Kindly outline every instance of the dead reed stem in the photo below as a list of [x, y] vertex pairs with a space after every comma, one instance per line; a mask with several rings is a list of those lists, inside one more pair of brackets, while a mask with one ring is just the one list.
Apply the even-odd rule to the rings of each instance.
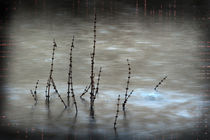
[[48, 89], [48, 82], [49, 78], [47, 81], [45, 92], [46, 101], [47, 103], [47, 95], [48, 91], [47, 93]]
[[32, 90], [30, 90], [30, 92], [34, 100], [37, 101], [34, 94]]
[[80, 96], [80, 98], [83, 98], [81, 97], [85, 95], [85, 93], [87, 93], [90, 88], [91, 84], [88, 85], [90, 86], [86, 86], [83, 92]]
[[99, 88], [100, 78], [102, 70], [102, 68], [101, 66], [99, 72], [98, 76], [97, 85], [94, 97], [95, 100], [96, 98], [97, 93], [98, 95]]
[[166, 76], [155, 86], [154, 90], [158, 91], [157, 90], [157, 88], [161, 85], [164, 80], [166, 80], [167, 76]]
[[94, 92], [95, 88], [94, 77], [94, 65], [95, 53], [96, 39], [96, 15], [95, 13], [94, 24], [94, 40], [93, 51], [91, 55], [91, 76], [90, 77], [91, 81], [91, 85], [90, 98], [90, 109], [93, 110], [94, 104]]
[[39, 80], [37, 80], [34, 92], [35, 97], [36, 101], [38, 100], [37, 95], [37, 91]]
[[68, 81], [68, 91], [67, 92], [68, 96], [67, 94], [68, 102], [68, 107], [70, 103], [69, 97], [70, 98], [69, 92], [70, 93], [71, 92], [73, 100], [75, 107], [77, 113], [78, 109], [77, 111], [77, 105], [74, 92], [73, 87], [72, 72], [72, 54], [74, 46], [74, 37], [73, 35], [72, 44], [70, 48], [70, 61], [69, 66]]
[[[73, 89], [73, 87], [72, 85], [71, 92], [73, 100], [75, 106], [76, 112], [78, 112], [76, 99], [75, 96]], [[72, 83], [73, 85], [73, 82]]]
[[[131, 75], [131, 69], [129, 61], [129, 59], [127, 59], [128, 67], [128, 78], [126, 88], [125, 97], [123, 105], [122, 103], [123, 111], [125, 108], [125, 106], [128, 99], [128, 93], [130, 81]], [[132, 91], [130, 95], [131, 95], [133, 91]], [[129, 95], [129, 97], [130, 97], [130, 96]]]
[[127, 59], [128, 67], [128, 78], [126, 88], [125, 97], [125, 101], [126, 99], [128, 95], [127, 95], [129, 87], [130, 79], [131, 71], [130, 62], [129, 64], [129, 59]]
[[131, 96], [134, 90], [133, 89], [124, 101], [122, 105], [123, 109], [124, 110], [125, 110], [125, 106], [129, 97]]
[[116, 129], [117, 120], [119, 112], [119, 108], [120, 100], [120, 95], [118, 95], [118, 99], [116, 100], [118, 100], [117, 104], [117, 108], [116, 113], [114, 124], [114, 129]]
[[64, 104], [64, 107], [67, 108], [67, 107], [64, 101], [58, 91], [55, 84], [54, 80], [51, 78], [51, 81], [55, 91], [63, 104]]
[[49, 104], [50, 92], [50, 88], [51, 84], [50, 83], [52, 78], [53, 68], [54, 59], [55, 49], [57, 46], [56, 41], [55, 43], [55, 39], [54, 38], [53, 45], [53, 50], [52, 55], [51, 66], [49, 76], [47, 83], [47, 87], [46, 85], [47, 91], [46, 89], [47, 92], [46, 99]]

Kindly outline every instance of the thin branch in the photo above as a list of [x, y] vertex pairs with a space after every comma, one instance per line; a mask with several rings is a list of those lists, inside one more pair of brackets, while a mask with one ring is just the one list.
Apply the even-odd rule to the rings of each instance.
[[64, 107], [67, 108], [67, 107], [64, 101], [58, 91], [55, 84], [54, 80], [51, 78], [51, 81], [55, 91], [63, 104], [64, 104]]
[[72, 84], [71, 88], [72, 86], [71, 91], [71, 92], [74, 103], [76, 111], [77, 112], [78, 112], [76, 99], [75, 96], [73, 89], [73, 82], [71, 82]]
[[94, 97], [95, 100], [96, 98], [97, 93], [98, 95], [99, 88], [100, 78], [102, 70], [102, 68], [101, 66], [99, 72], [98, 76], [97, 85]]
[[35, 95], [34, 94], [32, 90], [30, 90], [30, 92], [34, 100], [36, 101]]
[[70, 96], [70, 90], [74, 90], [70, 88], [73, 88], [72, 79], [72, 53], [74, 46], [74, 37], [73, 35], [72, 42], [70, 49], [70, 53], [69, 56], [70, 54], [69, 61], [69, 65], [68, 80], [68, 88], [67, 95], [68, 107], [70, 103], [70, 98], [69, 100]]
[[118, 99], [117, 106], [116, 114], [114, 124], [114, 129], [116, 129], [117, 120], [119, 112], [119, 108], [120, 100], [120, 95], [118, 95]]
[[96, 39], [96, 15], [95, 13], [94, 24], [94, 40], [93, 51], [91, 55], [91, 76], [90, 77], [91, 81], [91, 85], [90, 98], [90, 107], [92, 111], [94, 104], [94, 92], [95, 88], [94, 77], [94, 65], [95, 53]]
[[128, 100], [128, 99], [132, 94], [134, 90], [133, 89], [124, 101], [122, 105], [123, 106], [123, 110], [125, 110], [125, 106]]
[[52, 76], [53, 71], [53, 67], [54, 59], [55, 49], [57, 46], [56, 41], [55, 43], [55, 39], [54, 38], [53, 45], [52, 58], [51, 62], [51, 66], [48, 80], [47, 84], [46, 88], [47, 86], [47, 92], [46, 99], [48, 102], [49, 104], [50, 92], [50, 88], [51, 84], [50, 83]]
[[68, 107], [70, 103], [69, 97], [70, 99], [70, 94], [69, 96], [70, 92], [71, 92], [75, 107], [76, 111], [76, 113], [77, 111], [78, 113], [76, 100], [73, 88], [73, 83], [72, 76], [73, 78], [72, 73], [72, 54], [74, 46], [74, 35], [72, 39], [72, 44], [70, 48], [70, 55], [69, 62], [70, 60], [69, 64], [69, 68], [68, 79], [68, 88], [67, 95]]
[[122, 106], [123, 110], [125, 110], [125, 106], [128, 99], [131, 95], [133, 91], [128, 95], [129, 86], [130, 82], [131, 74], [131, 69], [130, 64], [128, 59], [127, 58], [128, 68], [128, 77], [126, 89], [124, 102], [123, 102]]
[[157, 90], [157, 88], [161, 85], [164, 80], [166, 80], [167, 76], [166, 76], [155, 86], [154, 90], [158, 91]]
[[38, 100], [37, 95], [37, 91], [39, 80], [37, 80], [34, 92], [35, 97], [36, 101]]
[[85, 93], [87, 93], [90, 88], [91, 84], [88, 85], [90, 86], [86, 86], [83, 92], [80, 96], [80, 98], [83, 98], [81, 97], [85, 95]]
[[129, 61], [129, 59], [127, 59], [128, 67], [128, 77], [126, 89], [125, 96], [125, 101], [126, 99], [128, 95], [127, 95], [129, 87], [130, 79], [131, 75], [130, 77], [131, 73], [131, 69]]

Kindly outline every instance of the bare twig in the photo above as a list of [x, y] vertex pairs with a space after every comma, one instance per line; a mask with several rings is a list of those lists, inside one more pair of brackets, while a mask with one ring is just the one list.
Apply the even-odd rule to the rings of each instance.
[[67, 108], [67, 107], [64, 101], [58, 91], [55, 84], [54, 80], [51, 78], [51, 81], [55, 91], [63, 104], [64, 104], [64, 107]]
[[123, 109], [124, 110], [125, 110], [125, 106], [129, 97], [131, 96], [134, 90], [133, 89], [124, 101], [122, 105]]
[[84, 97], [85, 93], [87, 93], [90, 88], [91, 84], [90, 83], [88, 87], [87, 85], [83, 92], [80, 96], [81, 99], [83, 95]]
[[67, 95], [68, 105], [69, 107], [69, 103], [70, 99], [69, 101], [70, 95], [70, 90], [72, 82], [72, 53], [74, 46], [74, 37], [73, 35], [72, 43], [70, 49], [70, 55], [69, 62], [70, 60], [69, 65], [68, 80], [68, 88]]
[[127, 59], [128, 67], [128, 77], [126, 89], [125, 96], [125, 101], [126, 99], [128, 95], [127, 95], [129, 87], [130, 79], [131, 71], [130, 62], [129, 64], [129, 59]]
[[90, 77], [91, 81], [91, 85], [90, 98], [90, 105], [91, 111], [93, 109], [94, 105], [94, 92], [95, 88], [94, 77], [94, 65], [95, 53], [96, 39], [96, 15], [95, 13], [94, 24], [94, 40], [93, 51], [91, 55], [91, 76]]
[[39, 80], [37, 80], [34, 92], [35, 97], [36, 101], [38, 100], [37, 95], [37, 91]]
[[166, 76], [155, 86], [154, 90], [158, 91], [157, 90], [157, 88], [161, 85], [164, 80], [166, 80], [167, 76]]
[[48, 80], [47, 84], [46, 88], [47, 86], [47, 92], [46, 99], [49, 104], [50, 92], [50, 88], [51, 84], [50, 84], [52, 77], [53, 69], [53, 65], [54, 59], [55, 49], [57, 46], [56, 42], [55, 41], [54, 39], [53, 44], [53, 50], [52, 55], [51, 66]]
[[78, 112], [76, 99], [75, 96], [73, 89], [73, 81], [72, 83], [72, 87], [71, 85], [72, 89], [71, 87], [71, 92], [73, 100], [75, 106], [76, 112]]
[[70, 50], [70, 57], [69, 61], [70, 59], [69, 66], [68, 81], [68, 91], [67, 92], [68, 96], [67, 94], [68, 101], [68, 105], [69, 107], [70, 99], [69, 101], [70, 95], [69, 96], [70, 93], [71, 92], [75, 107], [77, 113], [78, 109], [77, 111], [77, 105], [74, 92], [73, 87], [72, 72], [72, 54], [74, 46], [74, 35], [72, 39], [72, 44]]
[[114, 124], [114, 129], [116, 129], [117, 120], [119, 112], [119, 108], [120, 100], [120, 95], [118, 95], [118, 99], [117, 106], [116, 114]]
[[36, 101], [35, 95], [34, 94], [32, 90], [30, 90], [30, 92], [34, 100]]
[[47, 99], [48, 95], [47, 97], [48, 91], [48, 84], [49, 78], [47, 81], [45, 92], [46, 100], [47, 102]]
[[125, 106], [128, 99], [129, 98], [133, 91], [129, 94], [129, 96], [128, 98], [128, 93], [130, 81], [131, 75], [130, 77], [131, 73], [131, 69], [130, 64], [128, 59], [127, 58], [128, 68], [128, 77], [126, 89], [124, 103], [122, 104], [123, 110], [125, 110]]
[[74, 37], [73, 35], [72, 42], [70, 50], [70, 54], [68, 55], [70, 55], [69, 59], [70, 63], [69, 61], [69, 66], [68, 81], [68, 89], [67, 93], [68, 103], [68, 107], [70, 103], [69, 96], [70, 98], [69, 94], [71, 91], [72, 99], [73, 99], [76, 111], [77, 112], [78, 111], [77, 108], [77, 104], [76, 99], [74, 93], [73, 83], [72, 76], [72, 54], [74, 46]]
[[96, 99], [96, 95], [97, 95], [99, 90], [99, 86], [100, 78], [102, 70], [102, 68], [101, 66], [99, 72], [98, 76], [97, 85], [94, 97], [94, 99]]

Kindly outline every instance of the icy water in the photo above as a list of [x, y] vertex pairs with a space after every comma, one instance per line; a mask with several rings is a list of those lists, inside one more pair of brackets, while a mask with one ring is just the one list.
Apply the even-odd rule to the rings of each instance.
[[[4, 108], [7, 121], [14, 125], [15, 128], [33, 130], [38, 132], [53, 133], [60, 135], [72, 134], [76, 136], [83, 136], [100, 135], [106, 138], [151, 138], [165, 136], [172, 134], [177, 138], [181, 132], [187, 131], [196, 130], [195, 126], [202, 113], [199, 107], [202, 105], [201, 86], [198, 79], [198, 73], [199, 59], [197, 53], [200, 33], [195, 22], [175, 17], [138, 16], [131, 7], [126, 6], [113, 16], [108, 16], [101, 14], [97, 14], [97, 39], [96, 43], [95, 70], [96, 75], [98, 75], [99, 67], [102, 66], [101, 80], [100, 82], [99, 93], [95, 102], [95, 115], [94, 119], [90, 117], [89, 108], [90, 95], [87, 92], [82, 101], [79, 97], [85, 88], [90, 82], [90, 53], [92, 52], [93, 40], [93, 15], [77, 17], [70, 14], [66, 9], [57, 10], [56, 13], [46, 12], [18, 12], [13, 15], [10, 27], [10, 34], [16, 45], [12, 50], [11, 58], [9, 62], [9, 75], [8, 84], [4, 87], [8, 93], [8, 97], [7, 102]], [[56, 49], [53, 76], [59, 92], [66, 103], [67, 81], [69, 58], [69, 52], [71, 41], [73, 34], [75, 37], [75, 47], [73, 50], [73, 81], [77, 104], [78, 104], [78, 114], [75, 116], [75, 109], [72, 100], [69, 108], [65, 109], [56, 94], [52, 92], [50, 100], [50, 107], [48, 108], [45, 103], [45, 87], [49, 75], [52, 51], [54, 37], [58, 46]], [[128, 68], [126, 59], [130, 59], [131, 69], [131, 82], [129, 86], [129, 91], [134, 90], [133, 94], [128, 100], [125, 113], [120, 106], [119, 116], [117, 122], [117, 131], [114, 131], [113, 127], [116, 111], [117, 98], [120, 93], [122, 103], [124, 97], [128, 73]], [[35, 84], [38, 79], [40, 81], [38, 87], [38, 101], [36, 105], [30, 93], [30, 89], [34, 90]], [[165, 76], [169, 77], [158, 87], [158, 91], [154, 91], [154, 87]]]

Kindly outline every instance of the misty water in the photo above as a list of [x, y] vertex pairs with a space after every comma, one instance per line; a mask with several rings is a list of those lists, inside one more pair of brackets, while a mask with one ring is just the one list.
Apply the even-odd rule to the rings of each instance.
[[[122, 111], [121, 105], [119, 115], [117, 122], [117, 131], [118, 137], [132, 136], [133, 137], [152, 137], [166, 135], [170, 133], [178, 136], [180, 132], [187, 130], [196, 130], [195, 126], [202, 113], [200, 109], [202, 102], [201, 89], [202, 87], [198, 79], [198, 73], [199, 59], [197, 53], [199, 37], [202, 33], [198, 29], [196, 23], [187, 19], [184, 20], [178, 17], [171, 17], [145, 16], [136, 14], [135, 10], [128, 6], [124, 6], [120, 11], [115, 11], [115, 16], [109, 16], [102, 14], [97, 14], [97, 31], [95, 65], [95, 74], [97, 79], [99, 67], [102, 67], [99, 93], [95, 101], [95, 116], [93, 120], [89, 114], [89, 103], [90, 97], [89, 92], [85, 94], [83, 101], [79, 97], [85, 88], [90, 82], [90, 65], [91, 61], [90, 56], [93, 44], [93, 24], [94, 14], [75, 16], [71, 14], [65, 9], [60, 9], [55, 12], [45, 11], [17, 12], [13, 15], [9, 30], [10, 38], [16, 43], [12, 49], [11, 56], [9, 63], [9, 77], [5, 88], [7, 92], [8, 96], [4, 111], [8, 121], [15, 126], [13, 127], [24, 130], [32, 128], [37, 131], [49, 133], [83, 135], [98, 134], [108, 137], [113, 138], [117, 135], [113, 128], [116, 111], [117, 97], [121, 95], [121, 103], [124, 99], [126, 84], [128, 76], [128, 68], [126, 59], [130, 59], [131, 69], [131, 75], [129, 91], [134, 90], [126, 105], [126, 112]], [[72, 99], [69, 108], [65, 109], [55, 92], [51, 92], [50, 103], [49, 109], [45, 103], [45, 87], [49, 75], [53, 43], [54, 38], [58, 46], [56, 49], [55, 54], [53, 77], [59, 92], [65, 101], [67, 100], [67, 82], [69, 59], [69, 54], [71, 41], [73, 34], [75, 38], [75, 47], [73, 50], [73, 80], [74, 90], [78, 107], [78, 113], [75, 117], [75, 110]], [[37, 91], [38, 97], [38, 101], [36, 105], [30, 93], [30, 89], [34, 90], [35, 84], [39, 78], [39, 83]], [[165, 75], [169, 77], [158, 87], [158, 92], [153, 89]]]

